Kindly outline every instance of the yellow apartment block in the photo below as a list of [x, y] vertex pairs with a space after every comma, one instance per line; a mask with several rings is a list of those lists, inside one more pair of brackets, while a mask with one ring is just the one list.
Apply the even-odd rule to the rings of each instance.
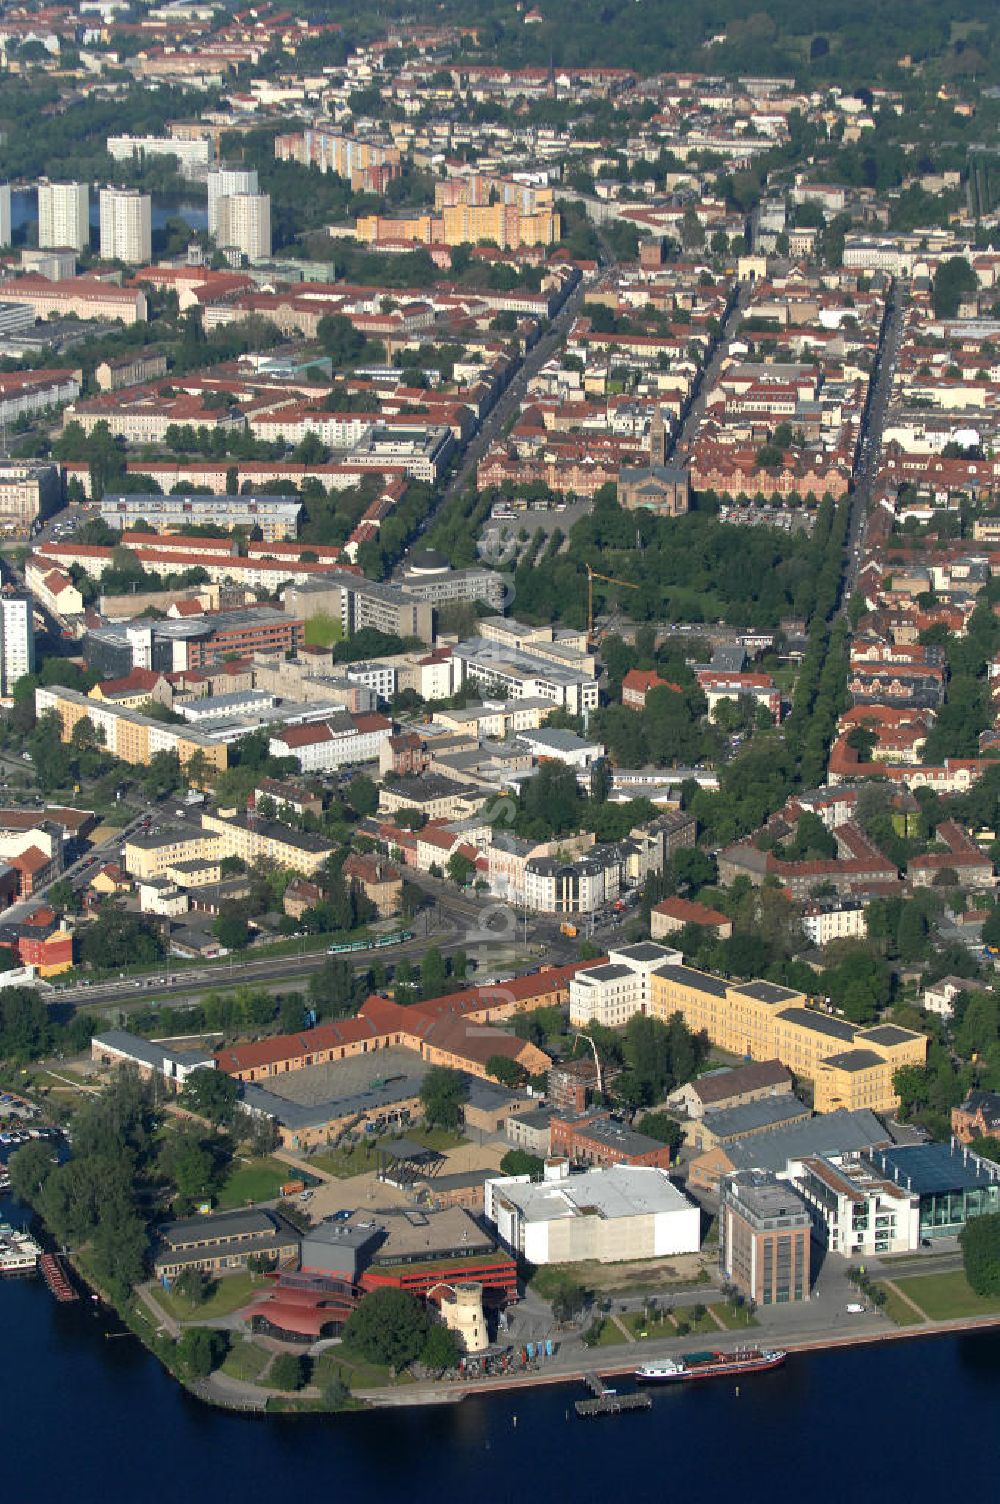
[[140, 880], [170, 876], [180, 863], [212, 863], [216, 872], [223, 853], [221, 839], [215, 833], [169, 829], [152, 834], [136, 834], [126, 839], [123, 856], [125, 867], [129, 874]]
[[354, 234], [359, 241], [370, 244], [404, 241], [453, 246], [490, 240], [502, 249], [530, 245], [552, 245], [560, 240], [562, 232], [561, 215], [552, 209], [524, 215], [515, 205], [496, 204], [487, 206], [457, 205], [445, 209], [439, 214], [425, 214], [409, 218], [389, 218], [376, 215], [359, 217]]
[[223, 772], [228, 766], [227, 746], [221, 742], [215, 742], [191, 727], [170, 725], [155, 721], [132, 709], [106, 703], [60, 686], [36, 688], [35, 697], [36, 714], [40, 717], [50, 710], [59, 715], [62, 741], [70, 742], [75, 726], [87, 717], [111, 754], [132, 765], [147, 765], [158, 751], [176, 752], [183, 767], [196, 755], [200, 754], [209, 772]]
[[333, 845], [325, 837], [296, 831], [278, 822], [259, 818], [246, 813], [205, 811], [202, 817], [202, 826], [206, 834], [214, 834], [218, 843], [214, 849], [191, 855], [237, 856], [250, 865], [263, 858], [279, 867], [307, 876], [319, 871], [333, 853]]
[[680, 1011], [691, 1030], [706, 1032], [714, 1045], [734, 1054], [760, 1061], [777, 1058], [794, 1073], [813, 1082], [816, 1111], [868, 1108], [878, 1112], [892, 1112], [900, 1104], [892, 1085], [893, 1073], [902, 1065], [925, 1065], [927, 1042], [924, 1035], [889, 1024], [863, 1029], [845, 1020], [806, 1006], [806, 995], [768, 982], [733, 983], [682, 965], [666, 964], [651, 973], [649, 1013], [663, 1020]]

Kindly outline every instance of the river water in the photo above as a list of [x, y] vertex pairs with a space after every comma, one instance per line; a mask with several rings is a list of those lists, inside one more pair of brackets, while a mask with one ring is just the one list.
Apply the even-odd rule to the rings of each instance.
[[[582, 1386], [467, 1400], [456, 1406], [328, 1416], [243, 1416], [212, 1410], [189, 1398], [132, 1336], [117, 1336], [86, 1302], [58, 1307], [39, 1278], [0, 1281], [0, 1331], [3, 1335], [1, 1496], [28, 1504], [69, 1501], [73, 1504], [218, 1504], [277, 1496], [435, 1504], [461, 1500], [484, 1504], [521, 1504], [526, 1499], [633, 1504], [729, 1499], [745, 1504], [804, 1499], [811, 1504], [888, 1504], [897, 1500], [994, 1500], [1000, 1496], [1000, 1334], [932, 1338], [793, 1357], [784, 1369], [742, 1382], [655, 1391], [651, 1412], [579, 1421], [571, 1407]], [[0, 1201], [0, 1216], [20, 1221], [18, 1208]]]

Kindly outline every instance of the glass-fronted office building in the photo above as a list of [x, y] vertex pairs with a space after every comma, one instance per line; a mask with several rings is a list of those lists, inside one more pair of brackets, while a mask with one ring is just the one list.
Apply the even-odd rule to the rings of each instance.
[[971, 1217], [1000, 1211], [1000, 1165], [978, 1157], [953, 1137], [950, 1144], [932, 1143], [875, 1150], [870, 1158], [886, 1175], [904, 1188], [919, 1195], [920, 1238], [956, 1237]]

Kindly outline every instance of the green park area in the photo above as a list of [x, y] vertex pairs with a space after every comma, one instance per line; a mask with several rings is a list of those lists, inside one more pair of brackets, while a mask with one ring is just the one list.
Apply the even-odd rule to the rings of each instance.
[[730, 1331], [737, 1331], [758, 1326], [758, 1321], [746, 1306], [733, 1306], [727, 1303], [714, 1304], [711, 1309], [725, 1328]]
[[922, 1319], [918, 1312], [901, 1297], [898, 1290], [887, 1284], [878, 1284], [875, 1288], [880, 1291], [884, 1298], [883, 1311], [897, 1326], [905, 1326], [922, 1324]]
[[267, 1283], [263, 1276], [241, 1271], [213, 1281], [203, 1300], [193, 1300], [176, 1289], [154, 1288], [153, 1299], [168, 1315], [181, 1322], [194, 1320], [203, 1323], [219, 1317], [229, 1315], [245, 1306]]
[[232, 1171], [220, 1188], [216, 1200], [216, 1210], [230, 1210], [243, 1207], [250, 1203], [258, 1203], [279, 1199], [281, 1184], [300, 1178], [295, 1169], [271, 1156], [258, 1159], [235, 1161]]
[[[991, 1315], [1000, 1316], [1000, 1294], [989, 1296], [978, 1296], [971, 1288], [963, 1272], [949, 1272], [910, 1277], [897, 1281], [898, 1288], [930, 1319], [935, 1321]], [[890, 1309], [888, 1313], [896, 1319], [895, 1312]], [[910, 1318], [915, 1319], [911, 1311]]]
[[230, 1377], [246, 1383], [253, 1383], [260, 1379], [272, 1356], [270, 1352], [248, 1339], [235, 1341], [221, 1366], [221, 1372]]

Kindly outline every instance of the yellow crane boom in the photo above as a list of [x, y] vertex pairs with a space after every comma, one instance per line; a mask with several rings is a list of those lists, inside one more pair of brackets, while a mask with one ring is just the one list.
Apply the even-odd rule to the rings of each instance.
[[588, 581], [588, 596], [587, 627], [588, 639], [593, 639], [593, 581], [596, 579], [634, 590], [641, 588], [633, 583], [605, 575], [592, 569], [589, 563], [585, 563]]

